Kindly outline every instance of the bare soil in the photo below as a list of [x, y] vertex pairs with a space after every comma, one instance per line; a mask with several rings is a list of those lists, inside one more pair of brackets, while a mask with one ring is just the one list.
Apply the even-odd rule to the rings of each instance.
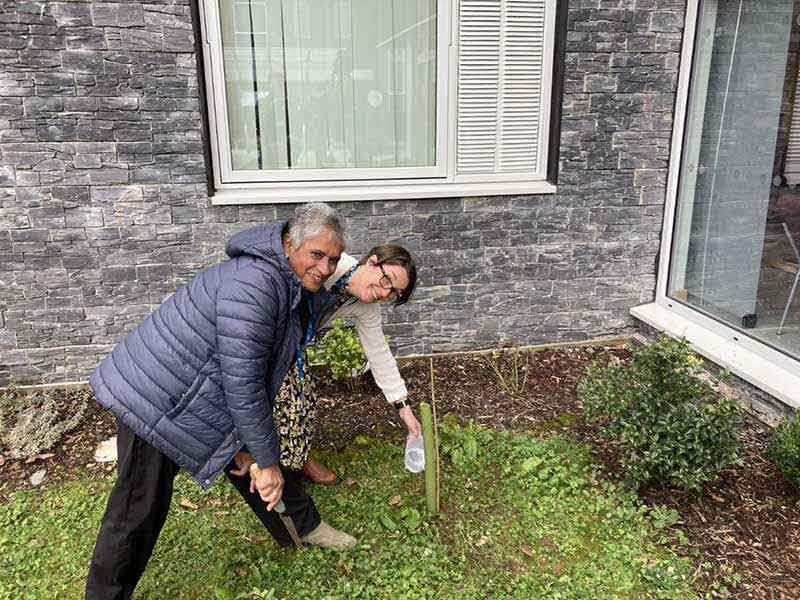
[[[697, 589], [717, 597], [721, 584], [729, 588], [731, 598], [764, 599], [800, 598], [800, 493], [785, 481], [766, 453], [770, 429], [749, 417], [740, 432], [744, 443], [743, 464], [725, 471], [700, 493], [668, 488], [639, 490], [644, 503], [675, 508], [682, 518], [672, 531], [680, 529], [689, 540], [681, 551], [692, 556], [696, 563], [709, 562], [710, 569], [698, 569]], [[589, 444], [608, 478], [618, 479], [619, 456], [613, 443], [601, 437], [596, 429], [585, 424], [575, 386], [592, 360], [609, 361], [627, 360], [629, 352], [621, 346], [547, 349], [529, 355], [526, 371], [519, 370], [519, 384], [527, 373], [521, 393], [513, 393], [513, 352], [493, 360], [491, 353], [405, 360], [400, 367], [408, 386], [412, 405], [431, 400], [432, 382], [436, 408], [440, 417], [449, 412], [490, 427], [527, 431], [542, 436], [561, 434]], [[319, 376], [318, 448], [341, 450], [360, 434], [402, 440], [404, 429], [368, 374], [354, 383], [333, 382]], [[43, 468], [47, 471], [44, 487], [90, 472], [100, 474], [114, 467], [94, 462], [93, 454], [98, 443], [115, 434], [114, 417], [93, 403], [80, 425], [64, 436], [57, 446], [29, 459], [11, 459], [4, 447], [0, 456], [0, 503], [13, 491], [31, 488], [30, 475]], [[59, 410], [67, 414], [77, 395], [91, 393], [84, 390], [61, 390], [50, 392], [57, 395]], [[503, 378], [502, 382], [491, 365], [494, 360]], [[741, 577], [740, 583], [732, 585], [732, 573]], [[518, 368], [526, 361], [521, 353]]]

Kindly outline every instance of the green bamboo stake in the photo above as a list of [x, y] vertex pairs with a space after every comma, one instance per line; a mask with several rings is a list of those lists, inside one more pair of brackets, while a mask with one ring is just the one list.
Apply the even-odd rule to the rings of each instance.
[[425, 459], [425, 484], [427, 508], [430, 513], [436, 515], [439, 511], [438, 500], [437, 477], [437, 453], [432, 412], [431, 405], [425, 402], [420, 402], [420, 412], [424, 439]]
[[433, 422], [434, 442], [436, 454], [436, 500], [437, 514], [440, 509], [441, 483], [441, 465], [438, 451], [439, 447], [437, 409], [435, 397], [434, 370], [433, 358], [431, 357], [429, 361], [431, 380], [431, 402]]

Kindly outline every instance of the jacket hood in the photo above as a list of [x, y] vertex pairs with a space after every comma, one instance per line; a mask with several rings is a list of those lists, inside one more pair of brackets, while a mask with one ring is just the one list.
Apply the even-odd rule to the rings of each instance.
[[248, 255], [268, 260], [274, 260], [280, 263], [286, 263], [282, 241], [282, 234], [288, 222], [284, 220], [267, 225], [250, 228], [237, 233], [231, 237], [226, 246], [226, 254], [231, 258]]
[[290, 304], [293, 310], [300, 298], [300, 282], [289, 263], [286, 257], [282, 241], [282, 235], [289, 221], [282, 220], [268, 225], [259, 226], [244, 230], [232, 236], [226, 246], [226, 254], [232, 259], [243, 256], [250, 256], [271, 262], [282, 274], [287, 280], [292, 290]]

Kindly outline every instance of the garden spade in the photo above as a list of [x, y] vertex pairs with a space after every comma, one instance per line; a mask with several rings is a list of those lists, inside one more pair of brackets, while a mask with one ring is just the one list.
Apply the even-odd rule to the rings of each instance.
[[[287, 530], [295, 545], [299, 549], [304, 549], [304, 545], [298, 533], [291, 517], [286, 514], [286, 509], [282, 499], [280, 499], [274, 508]], [[261, 471], [261, 470], [256, 463], [252, 463], [250, 466], [251, 477], [257, 477]]]

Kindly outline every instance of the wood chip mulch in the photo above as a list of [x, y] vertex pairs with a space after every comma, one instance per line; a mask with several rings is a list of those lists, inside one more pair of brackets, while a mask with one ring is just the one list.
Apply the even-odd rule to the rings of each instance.
[[[640, 495], [647, 505], [674, 508], [681, 518], [672, 530], [681, 529], [688, 541], [679, 551], [692, 557], [695, 564], [708, 563], [708, 568], [697, 568], [696, 589], [710, 596], [749, 599], [800, 599], [800, 493], [787, 484], [765, 452], [771, 429], [750, 418], [741, 429], [744, 448], [742, 465], [724, 471], [718, 480], [698, 494], [665, 488], [641, 490]], [[543, 436], [559, 433], [589, 444], [609, 479], [617, 479], [618, 456], [613, 445], [584, 423], [575, 387], [591, 361], [627, 360], [629, 353], [623, 346], [554, 348], [517, 356], [520, 378], [527, 372], [522, 393], [513, 395], [502, 385], [492, 367], [493, 360], [508, 382], [513, 363], [513, 351], [493, 359], [491, 353], [436, 357], [432, 362], [436, 406], [439, 417], [449, 412], [490, 427], [530, 431]], [[359, 434], [402, 440], [404, 429], [368, 375], [352, 386], [319, 378], [318, 449], [343, 449]], [[114, 418], [93, 403], [82, 423], [64, 437], [59, 445], [32, 459], [12, 459], [0, 445], [0, 504], [14, 491], [31, 488], [30, 476], [39, 469], [46, 469], [45, 487], [87, 472], [103, 473], [114, 467], [93, 461], [96, 445], [115, 433]], [[412, 405], [431, 400], [431, 360], [411, 359], [400, 363]], [[59, 395], [60, 410], [67, 410], [75, 395], [89, 392], [76, 390], [50, 392]]]

